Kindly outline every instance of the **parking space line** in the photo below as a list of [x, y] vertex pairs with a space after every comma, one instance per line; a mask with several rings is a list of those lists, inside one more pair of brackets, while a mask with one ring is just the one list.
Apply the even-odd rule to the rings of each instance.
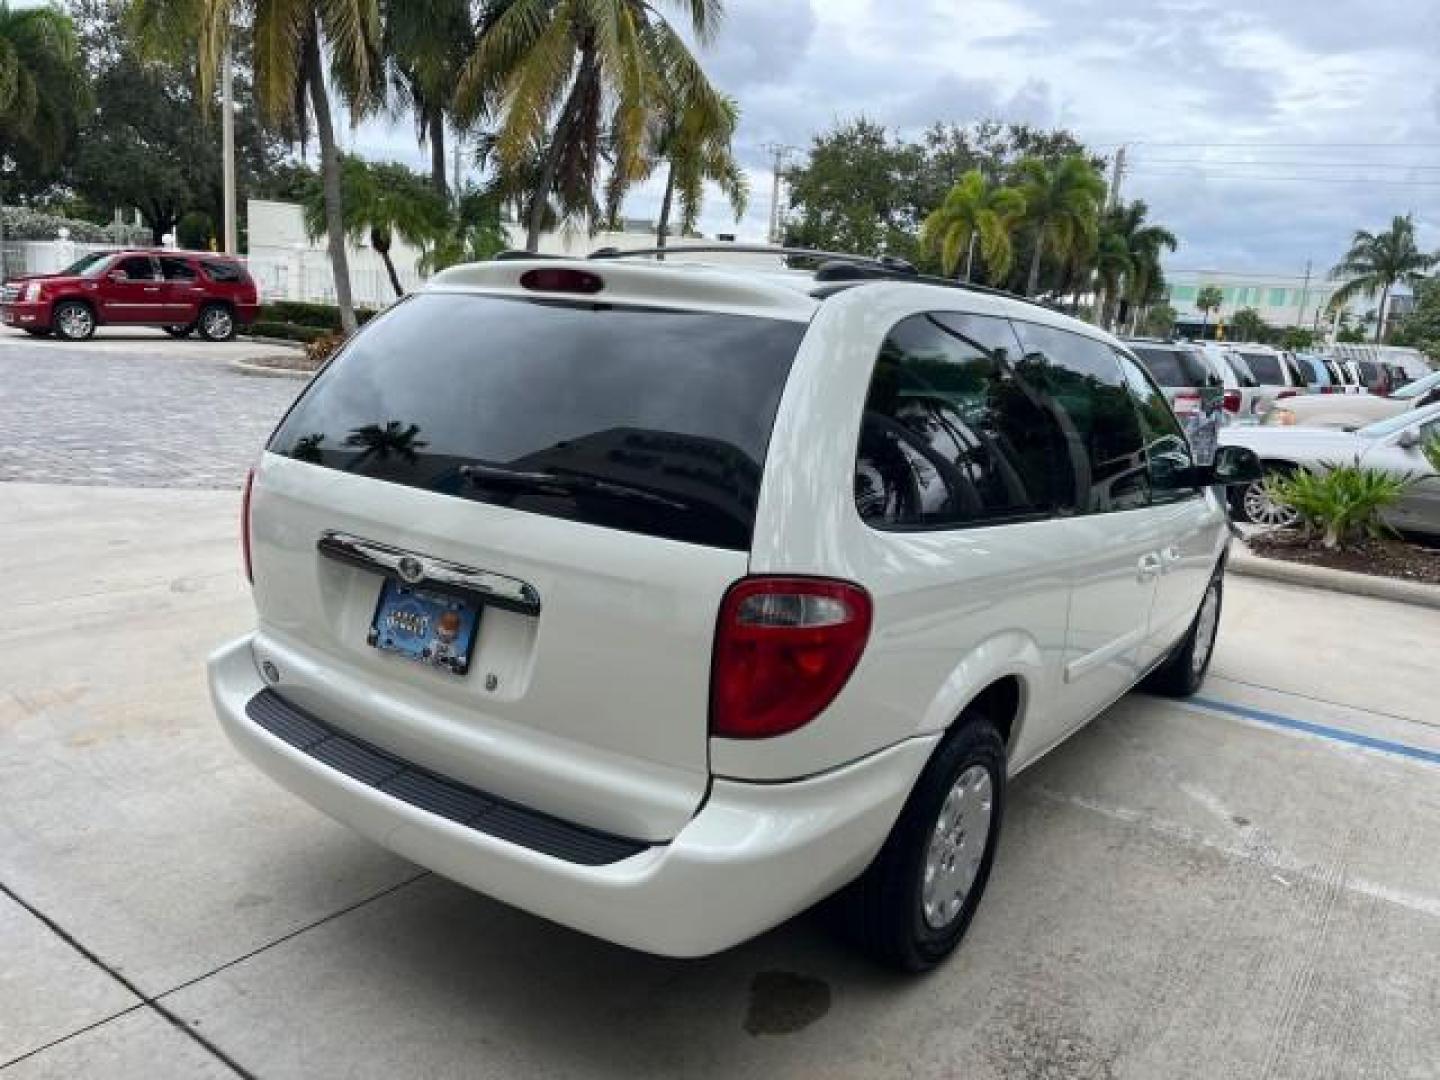
[[1210, 698], [1194, 697], [1189, 702], [1194, 706], [1237, 716], [1264, 724], [1309, 734], [1334, 741], [1389, 753], [1440, 766], [1440, 751], [1423, 748], [1359, 733], [1311, 721], [1303, 720], [1253, 707], [1226, 702]]

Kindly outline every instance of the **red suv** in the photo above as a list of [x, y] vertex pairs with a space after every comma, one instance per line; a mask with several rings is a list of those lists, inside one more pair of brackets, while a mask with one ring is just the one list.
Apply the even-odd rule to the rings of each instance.
[[97, 325], [155, 325], [180, 338], [196, 330], [209, 341], [232, 339], [238, 326], [253, 322], [259, 309], [257, 288], [241, 262], [233, 257], [209, 253], [166, 250], [123, 250], [89, 254], [57, 274], [28, 276], [7, 281], [0, 293], [0, 317], [5, 325], [18, 327], [35, 336], [55, 335], [71, 342], [91, 337]]

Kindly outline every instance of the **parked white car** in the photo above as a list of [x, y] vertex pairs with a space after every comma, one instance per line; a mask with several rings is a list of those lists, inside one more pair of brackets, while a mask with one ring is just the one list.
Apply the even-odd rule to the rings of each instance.
[[1260, 406], [1263, 396], [1259, 382], [1239, 352], [1223, 343], [1211, 342], [1199, 342], [1199, 346], [1213, 369], [1218, 373], [1226, 390], [1225, 399], [1225, 409], [1232, 421], [1239, 423], [1257, 423], [1260, 415]]
[[[1407, 411], [1352, 432], [1318, 427], [1260, 426], [1222, 431], [1222, 443], [1252, 449], [1260, 459], [1265, 476], [1288, 475], [1302, 469], [1322, 473], [1334, 465], [1355, 464], [1383, 471], [1409, 481], [1399, 501], [1384, 517], [1393, 528], [1440, 536], [1440, 475], [1430, 466], [1422, 449], [1428, 441], [1440, 436], [1440, 404]], [[1279, 527], [1293, 525], [1297, 516], [1291, 508], [1274, 499], [1263, 479], [1231, 488], [1232, 505], [1237, 518], [1257, 524]]]
[[260, 769], [316, 806], [411, 860], [528, 911], [637, 949], [689, 957], [728, 948], [836, 893], [857, 939], [880, 959], [909, 970], [928, 968], [955, 947], [981, 900], [1004, 814], [1006, 783], [1146, 677], [1156, 691], [1184, 696], [1204, 680], [1219, 618], [1229, 526], [1214, 485], [1258, 476], [1253, 454], [1230, 449], [1211, 467], [1196, 466], [1163, 395], [1115, 338], [1037, 305], [920, 279], [889, 264], [835, 259], [816, 272], [746, 272], [688, 264], [675, 251], [663, 265], [635, 257], [495, 262], [451, 268], [368, 324], [309, 386], [277, 429], [246, 487], [244, 536], [258, 626], [210, 659], [212, 699], [228, 736]]
[[1286, 399], [1272, 408], [1263, 421], [1267, 426], [1291, 426], [1324, 427], [1353, 430], [1440, 400], [1440, 372], [1434, 372], [1387, 395], [1366, 393], [1313, 395]]
[[1308, 384], [1292, 352], [1266, 345], [1253, 343], [1234, 343], [1231, 347], [1242, 358], [1257, 382], [1254, 410], [1257, 417], [1262, 417], [1278, 400], [1307, 392]]

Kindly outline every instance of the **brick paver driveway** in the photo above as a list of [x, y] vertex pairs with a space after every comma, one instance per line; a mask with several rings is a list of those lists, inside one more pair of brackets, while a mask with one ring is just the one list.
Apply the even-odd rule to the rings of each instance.
[[[75, 345], [0, 336], [0, 480], [140, 487], [236, 488], [281, 414], [305, 384], [298, 379], [249, 377], [230, 369], [229, 362], [243, 347], [233, 342], [207, 353], [201, 344], [138, 336], [122, 343], [107, 341]], [[273, 347], [249, 345], [249, 352], [277, 352]]]

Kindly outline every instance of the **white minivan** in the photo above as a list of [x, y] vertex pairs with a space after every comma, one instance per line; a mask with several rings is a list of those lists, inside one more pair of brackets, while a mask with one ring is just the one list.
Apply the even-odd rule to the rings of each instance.
[[889, 261], [832, 258], [814, 271], [756, 271], [675, 261], [661, 263], [633, 254], [583, 260], [506, 260], [452, 268], [369, 323], [310, 384], [280, 424], [247, 482], [243, 531], [258, 626], [210, 659], [209, 684], [223, 728], [254, 764], [304, 799], [404, 857], [525, 910], [634, 948], [679, 957], [722, 951], [830, 896], [857, 940], [882, 960], [912, 971], [932, 966], [957, 945], [980, 899], [995, 851], [1010, 778], [1143, 680], [1160, 693], [1190, 694], [1204, 678], [1215, 638], [1229, 533], [1217, 485], [1258, 476], [1253, 453], [1226, 447], [1212, 466], [1198, 466], [1163, 396], [1126, 348], [1095, 328], [1028, 302], [928, 281]]

